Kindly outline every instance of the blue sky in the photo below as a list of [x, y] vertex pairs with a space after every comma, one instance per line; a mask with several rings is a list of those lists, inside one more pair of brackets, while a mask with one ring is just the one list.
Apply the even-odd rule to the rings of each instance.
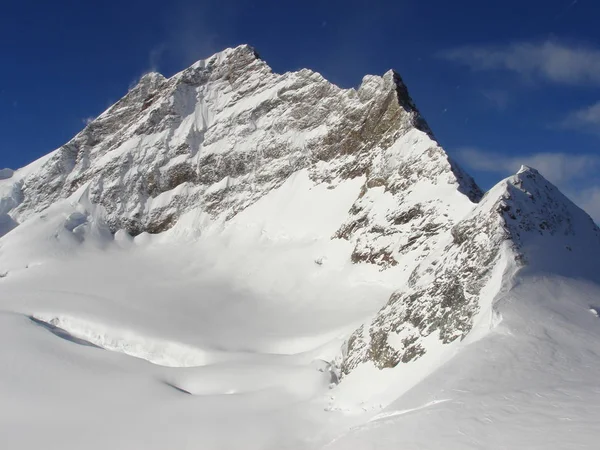
[[533, 165], [600, 221], [600, 3], [596, 0], [458, 0], [451, 2], [445, 0], [247, 1], [240, 0], [110, 1], [106, 2], [3, 0], [0, 21], [0, 166], [17, 168], [65, 143], [84, 126], [86, 119], [93, 118], [121, 97], [142, 74], [153, 69], [169, 76], [194, 62], [226, 47], [249, 42], [277, 73], [307, 67], [344, 87], [357, 86], [365, 73], [381, 74], [393, 67], [401, 73], [412, 95], [442, 145], [487, 189], [501, 178], [516, 171], [521, 163]]

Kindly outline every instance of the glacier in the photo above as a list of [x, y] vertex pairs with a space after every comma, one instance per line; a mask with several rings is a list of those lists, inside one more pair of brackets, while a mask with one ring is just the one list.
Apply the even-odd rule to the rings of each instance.
[[421, 448], [426, 449], [595, 448], [599, 435], [594, 424], [599, 415], [600, 273], [600, 231], [591, 218], [534, 169], [526, 166], [485, 193], [440, 147], [397, 72], [365, 77], [357, 89], [341, 89], [308, 69], [276, 75], [251, 46], [244, 45], [215, 54], [168, 78], [152, 72], [66, 144], [24, 168], [0, 172], [0, 433], [9, 448], [189, 448], [224, 449]]

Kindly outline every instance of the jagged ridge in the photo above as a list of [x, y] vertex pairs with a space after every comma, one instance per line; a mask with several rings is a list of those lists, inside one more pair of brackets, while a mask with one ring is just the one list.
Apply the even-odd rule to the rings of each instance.
[[[342, 90], [310, 70], [275, 75], [251, 47], [245, 45], [224, 51], [197, 63], [168, 79], [159, 74], [148, 74], [122, 99], [108, 109], [19, 184], [18, 203], [9, 213], [18, 222], [85, 187], [92, 203], [104, 206], [107, 222], [113, 232], [123, 228], [133, 236], [143, 232], [158, 233], [171, 228], [186, 211], [200, 208], [217, 220], [229, 219], [284, 182], [290, 174], [306, 168], [314, 183], [328, 183], [332, 189], [348, 178], [365, 177], [364, 191], [337, 236], [357, 242], [353, 260], [376, 263], [386, 267], [397, 264], [398, 255], [424, 243], [408, 241], [400, 246], [393, 244], [408, 233], [413, 224], [430, 229], [429, 234], [448, 227], [454, 219], [453, 209], [436, 201], [426, 204], [408, 199], [414, 186], [426, 180], [435, 189], [449, 188], [467, 194], [470, 200], [477, 200], [481, 195], [479, 188], [438, 146], [398, 74], [391, 70], [383, 76], [366, 76], [358, 89]], [[384, 217], [375, 217], [364, 202], [370, 198], [364, 194], [372, 188], [382, 188], [395, 198], [396, 210]], [[424, 216], [446, 215], [434, 224], [427, 224]], [[389, 238], [372, 241], [383, 230]]]
[[452, 228], [443, 245], [442, 251], [432, 253], [414, 269], [406, 286], [394, 293], [372, 321], [360, 327], [348, 340], [345, 359], [342, 368], [346, 375], [363, 363], [371, 362], [380, 369], [389, 368], [418, 359], [428, 352], [423, 341], [435, 332], [444, 345], [463, 338], [471, 331], [475, 318], [481, 309], [481, 293], [498, 265], [514, 264], [518, 269], [535, 259], [535, 268], [561, 274], [564, 267], [576, 267], [578, 277], [586, 275], [580, 260], [574, 264], [565, 262], [559, 255], [579, 259], [585, 254], [592, 255], [593, 262], [583, 263], [596, 268], [600, 258], [600, 231], [591, 218], [563, 195], [535, 169], [523, 166], [516, 175], [503, 180], [490, 190], [472, 212]]

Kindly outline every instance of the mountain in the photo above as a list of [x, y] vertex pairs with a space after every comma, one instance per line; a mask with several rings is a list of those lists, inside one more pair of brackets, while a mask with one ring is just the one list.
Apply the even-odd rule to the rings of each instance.
[[[599, 299], [600, 230], [589, 217], [532, 168], [525, 167], [484, 194], [439, 145], [396, 71], [365, 77], [358, 89], [341, 89], [310, 70], [277, 74], [246, 44], [202, 60], [170, 78], [152, 72], [62, 147], [22, 169], [0, 171], [0, 318], [4, 335], [0, 349], [0, 390], [8, 406], [0, 409], [0, 421], [13, 448], [34, 448], [47, 443], [66, 448], [318, 448], [364, 448], [369, 445], [433, 448], [443, 441], [446, 447], [465, 448], [478, 435], [474, 448], [511, 448], [527, 439], [519, 427], [553, 431], [538, 439], [562, 449], [571, 442], [590, 445], [598, 439], [590, 431], [573, 440], [561, 425], [560, 411], [547, 412], [549, 404], [563, 404], [578, 427], [596, 412], [591, 402], [568, 403], [593, 388]], [[485, 422], [469, 426], [470, 434], [435, 435], [454, 416], [469, 424], [481, 413], [481, 395], [492, 408], [484, 413], [501, 423], [496, 441], [485, 441]], [[534, 408], [513, 424], [504, 399], [515, 389], [532, 389], [542, 397], [517, 396], [512, 408]], [[547, 382], [538, 393], [536, 383], [522, 387], [522, 378]], [[586, 381], [569, 391], [574, 375]], [[420, 426], [433, 430], [427, 434], [409, 434]]]

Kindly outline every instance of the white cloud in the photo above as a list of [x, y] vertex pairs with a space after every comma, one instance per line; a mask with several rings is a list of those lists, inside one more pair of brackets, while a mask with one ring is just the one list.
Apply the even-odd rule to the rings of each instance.
[[160, 66], [161, 60], [164, 56], [166, 52], [167, 48], [166, 43], [159, 43], [150, 50], [148, 56], [148, 67], [144, 74], [152, 72], [160, 72]]
[[522, 164], [533, 167], [540, 171], [547, 179], [556, 184], [562, 184], [583, 177], [596, 175], [600, 170], [600, 157], [586, 154], [575, 155], [563, 153], [539, 153], [517, 156], [508, 156], [484, 151], [474, 148], [464, 148], [458, 151], [458, 157], [465, 165], [474, 169], [504, 175], [516, 172]]
[[476, 70], [508, 70], [527, 77], [533, 77], [545, 79], [553, 82], [573, 85], [586, 84], [600, 84], [600, 50], [589, 46], [565, 44], [551, 39], [540, 42], [518, 42], [501, 46], [464, 46], [442, 52], [438, 55], [444, 59], [465, 64]]
[[82, 121], [86, 126], [88, 125], [95, 120], [95, 117], [90, 117], [92, 116], [84, 118], [83, 117]]
[[457, 156], [463, 165], [475, 170], [497, 174], [503, 177], [515, 173], [523, 164], [536, 168], [541, 174], [558, 187], [569, 197], [593, 217], [597, 223], [600, 223], [600, 176], [600, 156], [585, 154], [574, 155], [565, 153], [539, 153], [517, 156], [509, 156], [496, 153], [483, 151], [476, 148], [464, 148], [457, 151]]
[[600, 225], [600, 185], [594, 186], [579, 190], [573, 189], [565, 192], [571, 199], [583, 209]]
[[570, 128], [579, 129], [596, 133], [600, 133], [600, 102], [597, 103], [573, 112], [567, 116], [563, 123], [563, 127]]

